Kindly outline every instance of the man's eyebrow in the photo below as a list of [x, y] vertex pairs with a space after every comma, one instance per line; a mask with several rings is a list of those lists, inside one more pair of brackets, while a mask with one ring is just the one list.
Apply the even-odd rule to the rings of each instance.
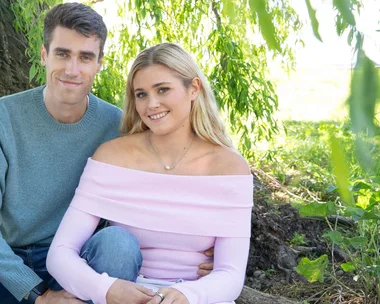
[[80, 51], [80, 55], [85, 55], [90, 57], [94, 57], [95, 59], [96, 55], [94, 52], [90, 51]]
[[57, 47], [52, 51], [57, 52], [61, 52], [70, 53], [71, 51], [72, 50], [60, 47]]
[[[160, 86], [164, 84], [170, 84], [170, 82], [159, 82], [161, 83], [157, 83], [152, 86], [152, 88], [155, 88]], [[144, 89], [140, 88], [137, 88], [133, 91], [137, 92], [135, 91], [144, 91]]]
[[[90, 57], [94, 57], [95, 59], [96, 55], [94, 52], [90, 51], [80, 51], [80, 55], [85, 55]], [[54, 52], [59, 52], [70, 53], [73, 52], [69, 49], [64, 48], [60, 47], [58, 47], [54, 49]]]

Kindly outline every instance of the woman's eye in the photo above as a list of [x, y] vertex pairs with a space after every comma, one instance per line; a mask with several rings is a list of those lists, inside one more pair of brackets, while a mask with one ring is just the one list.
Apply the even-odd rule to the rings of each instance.
[[146, 94], [142, 92], [141, 93], [137, 93], [136, 96], [136, 98], [142, 98], [146, 96]]
[[168, 91], [170, 89], [168, 88], [159, 88], [158, 92], [160, 93], [164, 93]]

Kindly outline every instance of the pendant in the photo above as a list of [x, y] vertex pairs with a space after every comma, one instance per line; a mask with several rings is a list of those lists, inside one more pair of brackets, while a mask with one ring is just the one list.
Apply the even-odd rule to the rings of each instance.
[[164, 166], [165, 170], [170, 170], [174, 168], [170, 166], [165, 166], [165, 168]]

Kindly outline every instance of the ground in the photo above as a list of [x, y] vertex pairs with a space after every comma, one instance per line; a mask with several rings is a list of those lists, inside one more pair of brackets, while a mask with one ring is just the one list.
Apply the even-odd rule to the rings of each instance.
[[[292, 207], [285, 194], [282, 201], [272, 202], [273, 192], [280, 192], [277, 188], [264, 183], [256, 174], [255, 179], [255, 194], [254, 198], [255, 204], [252, 215], [252, 231], [251, 244], [247, 270], [246, 285], [260, 291], [293, 299], [304, 303], [375, 303], [375, 299], [369, 299], [365, 302], [364, 297], [359, 285], [353, 280], [353, 276], [344, 272], [337, 268], [336, 279], [326, 278], [325, 283], [309, 283], [300, 275], [293, 271], [301, 257], [308, 256], [311, 260], [325, 253], [331, 257], [331, 250], [322, 236], [328, 224], [322, 219], [306, 219], [301, 217], [296, 209]], [[338, 260], [343, 257], [334, 256]]]

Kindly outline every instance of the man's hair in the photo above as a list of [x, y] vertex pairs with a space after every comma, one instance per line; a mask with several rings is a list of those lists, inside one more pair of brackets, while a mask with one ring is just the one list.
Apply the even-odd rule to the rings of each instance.
[[44, 45], [47, 52], [49, 52], [49, 47], [53, 37], [53, 32], [58, 25], [65, 28], [74, 30], [86, 37], [90, 37], [92, 35], [96, 35], [100, 40], [100, 45], [99, 60], [104, 56], [104, 47], [107, 36], [107, 29], [102, 17], [94, 10], [89, 6], [79, 3], [65, 3], [63, 4], [59, 4], [53, 7], [46, 15], [44, 22]]
[[190, 54], [177, 44], [169, 43], [162, 43], [144, 50], [137, 57], [133, 63], [129, 72], [126, 89], [126, 94], [122, 121], [120, 130], [123, 135], [138, 133], [148, 129], [141, 119], [136, 109], [136, 103], [133, 84], [134, 78], [137, 72], [153, 65], [160, 65], [168, 68], [181, 80], [184, 87], [189, 88], [195, 76], [200, 79], [201, 88], [198, 97], [193, 101], [190, 116], [190, 121], [192, 129], [197, 136], [208, 142], [222, 146], [233, 148], [232, 142], [219, 115], [216, 101], [211, 88], [205, 76]]

